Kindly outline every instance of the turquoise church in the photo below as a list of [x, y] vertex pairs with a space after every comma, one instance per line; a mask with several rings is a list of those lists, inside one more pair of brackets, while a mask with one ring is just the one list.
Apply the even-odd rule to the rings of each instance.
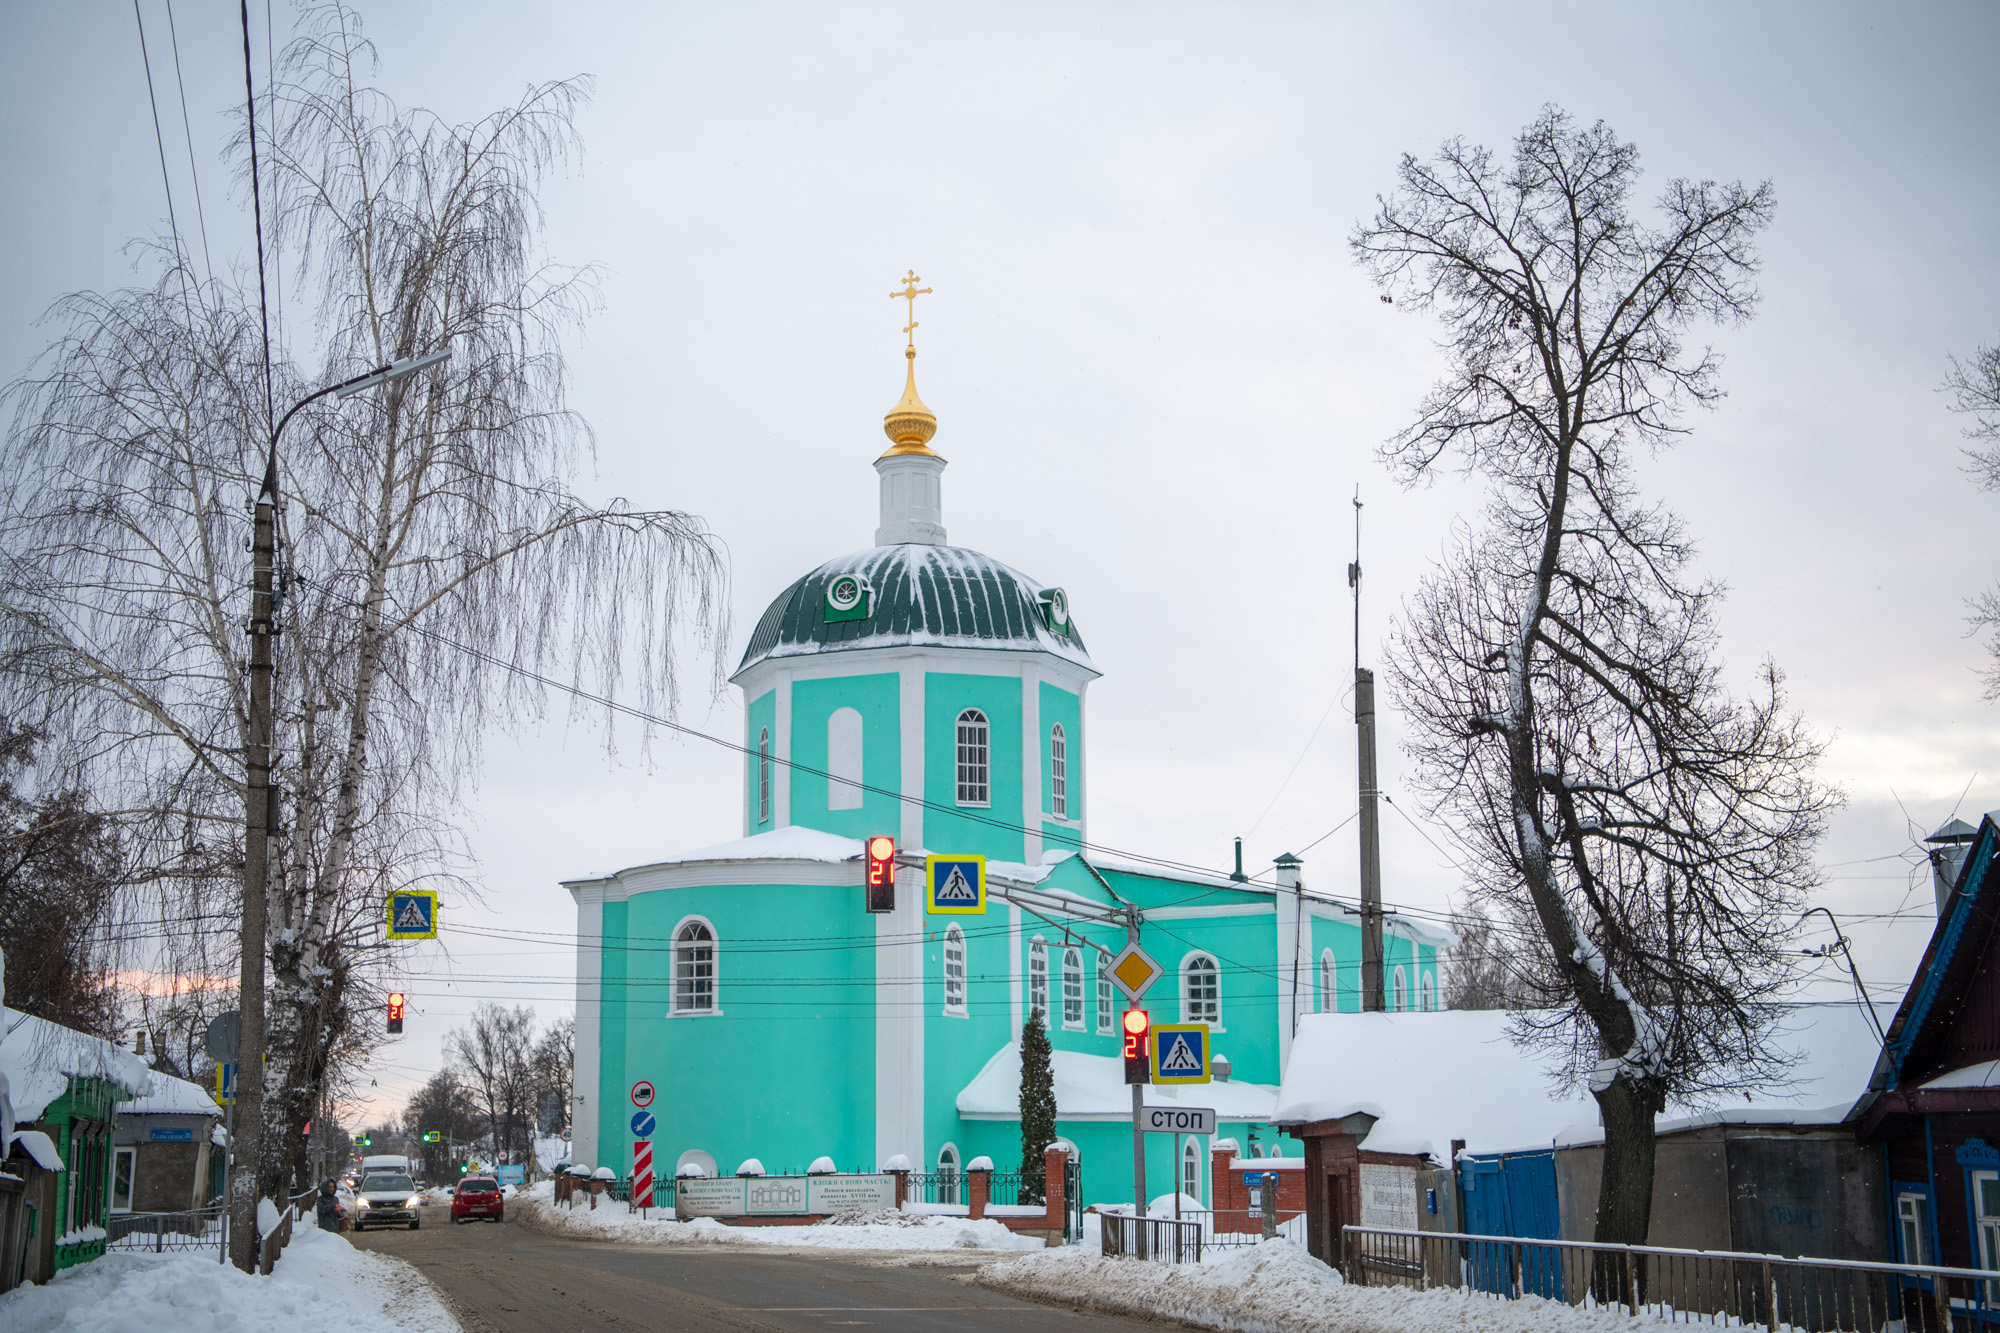
[[[741, 837], [601, 877], [569, 881], [579, 942], [573, 1159], [630, 1171], [635, 1085], [653, 1085], [655, 1171], [730, 1174], [752, 1157], [773, 1173], [798, 1171], [825, 1155], [844, 1171], [873, 1171], [900, 1158], [916, 1171], [954, 1176], [981, 1155], [1005, 1173], [1020, 1163], [1019, 1038], [1030, 1011], [1041, 1012], [1052, 1042], [1059, 1131], [1077, 1150], [1086, 1203], [1133, 1198], [1130, 1108], [1116, 1027], [1125, 1003], [1107, 972], [1136, 914], [1141, 945], [1165, 970], [1144, 1001], [1155, 1022], [1206, 1022], [1227, 1076], [1207, 1085], [1147, 1088], [1148, 1103], [1213, 1107], [1243, 1156], [1299, 1156], [1268, 1122], [1299, 1015], [1360, 1008], [1359, 913], [1304, 890], [1295, 858], [1280, 858], [1272, 884], [1133, 863], [1089, 850], [1089, 690], [1099, 675], [1063, 589], [945, 539], [935, 418], [916, 394], [912, 343], [904, 395], [884, 420], [891, 447], [876, 461], [881, 509], [873, 546], [826, 562], [780, 592], [755, 626], [733, 680], [746, 705]], [[1390, 1008], [1436, 1008], [1438, 933], [1392, 913], [1385, 927], [1385, 990]], [[989, 898], [983, 915], [927, 915], [924, 900], [925, 852], [985, 856]], [[1208, 1196], [1208, 1142], [1148, 1135], [1147, 1193]], [[899, 850], [893, 911], [867, 912], [864, 839], [893, 836]]]

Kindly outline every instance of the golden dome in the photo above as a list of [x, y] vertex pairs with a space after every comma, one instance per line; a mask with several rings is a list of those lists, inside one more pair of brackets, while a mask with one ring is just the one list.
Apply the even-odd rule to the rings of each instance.
[[883, 456], [906, 455], [921, 455], [936, 456], [926, 443], [936, 434], [937, 419], [919, 397], [914, 380], [914, 362], [916, 354], [913, 345], [905, 350], [908, 363], [905, 392], [898, 403], [885, 415], [884, 429], [893, 446]]

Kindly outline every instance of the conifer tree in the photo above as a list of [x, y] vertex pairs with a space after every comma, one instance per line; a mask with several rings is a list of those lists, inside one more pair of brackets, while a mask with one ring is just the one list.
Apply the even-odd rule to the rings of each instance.
[[1054, 1093], [1050, 1044], [1040, 1011], [1032, 1010], [1022, 1032], [1021, 1086], [1019, 1095], [1022, 1155], [1019, 1201], [1024, 1204], [1045, 1203], [1044, 1151], [1057, 1136], [1057, 1107]]

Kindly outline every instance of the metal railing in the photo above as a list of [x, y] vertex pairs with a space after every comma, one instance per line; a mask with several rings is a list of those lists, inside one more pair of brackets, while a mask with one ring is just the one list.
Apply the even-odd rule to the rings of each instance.
[[1203, 1246], [1203, 1227], [1200, 1221], [1168, 1218], [1140, 1218], [1128, 1213], [1101, 1213], [1101, 1253], [1105, 1258], [1132, 1257], [1173, 1264], [1200, 1263]]
[[176, 1212], [134, 1212], [111, 1215], [107, 1225], [108, 1247], [114, 1250], [159, 1252], [213, 1248], [221, 1245], [224, 1226], [224, 1211], [220, 1206]]
[[[1260, 1244], [1265, 1238], [1263, 1212], [1258, 1209], [1226, 1210], [1200, 1210], [1186, 1209], [1180, 1215], [1180, 1220], [1193, 1220], [1202, 1226], [1205, 1247], [1245, 1247]], [[1275, 1214], [1273, 1235], [1295, 1241], [1302, 1245], [1306, 1242], [1306, 1215], [1300, 1211], [1280, 1210]]]
[[1505, 1300], [1532, 1295], [1576, 1305], [1618, 1307], [1673, 1322], [1829, 1333], [1940, 1333], [1985, 1328], [2000, 1314], [2000, 1274], [1982, 1270], [1759, 1254], [1348, 1226], [1342, 1229], [1340, 1267], [1347, 1280], [1358, 1285], [1459, 1288]]
[[[941, 1173], [910, 1172], [907, 1176], [907, 1198], [912, 1202], [940, 1205], [970, 1206], [971, 1198], [971, 1184], [969, 1175], [963, 1172]], [[1019, 1204], [1023, 1177], [1019, 1172], [1009, 1173], [991, 1172], [989, 1176], [989, 1204], [1008, 1206]]]

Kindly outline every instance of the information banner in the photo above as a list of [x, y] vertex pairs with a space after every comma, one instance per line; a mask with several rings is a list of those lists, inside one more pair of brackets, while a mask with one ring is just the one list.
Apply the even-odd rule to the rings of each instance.
[[893, 1209], [895, 1202], [895, 1184], [893, 1176], [886, 1174], [871, 1175], [829, 1175], [808, 1177], [808, 1211], [815, 1214], [831, 1214], [855, 1210]]
[[687, 1177], [676, 1181], [675, 1197], [676, 1215], [681, 1218], [742, 1216], [745, 1212], [745, 1179], [733, 1177], [719, 1179]]
[[801, 1216], [893, 1208], [895, 1201], [895, 1181], [892, 1174], [737, 1177], [719, 1179], [683, 1178], [676, 1182], [676, 1213], [678, 1217]]

